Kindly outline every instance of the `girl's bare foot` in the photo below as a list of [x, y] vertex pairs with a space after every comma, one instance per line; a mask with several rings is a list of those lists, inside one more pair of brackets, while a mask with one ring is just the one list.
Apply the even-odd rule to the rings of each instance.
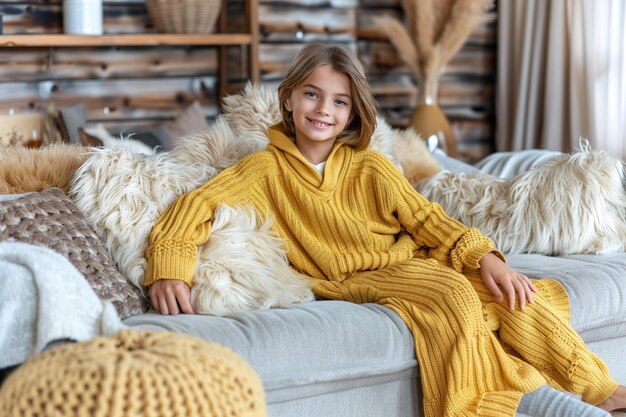
[[598, 407], [610, 412], [620, 409], [626, 409], [626, 386], [619, 386], [605, 401], [598, 405]]

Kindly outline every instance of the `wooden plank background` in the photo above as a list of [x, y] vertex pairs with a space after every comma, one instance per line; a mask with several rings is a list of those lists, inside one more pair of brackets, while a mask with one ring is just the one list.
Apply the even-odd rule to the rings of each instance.
[[[0, 114], [9, 112], [22, 113], [45, 111], [50, 105], [60, 108], [82, 102], [87, 105], [90, 125], [101, 121], [115, 131], [149, 130], [174, 117], [189, 104], [196, 100], [202, 104], [206, 117], [211, 118], [218, 114], [217, 79], [217, 48], [195, 46], [159, 47], [31, 48], [0, 49]], [[357, 53], [366, 69], [382, 113], [395, 128], [408, 126], [417, 95], [415, 82], [391, 45], [372, 28], [371, 18], [383, 14], [402, 17], [399, 0], [260, 0], [258, 21], [260, 34], [259, 61], [262, 82], [277, 85], [290, 61], [304, 43], [314, 41], [340, 44]], [[496, 24], [492, 23], [477, 29], [447, 68], [440, 85], [440, 104], [450, 119], [459, 141], [458, 145], [461, 158], [471, 162], [493, 152]], [[0, 1], [0, 11], [4, 16], [4, 33], [62, 33], [62, 0]], [[155, 31], [147, 14], [143, 0], [104, 0], [104, 33], [150, 33]], [[235, 84], [245, 81], [245, 62], [242, 48], [231, 46], [228, 50], [228, 72]], [[244, 32], [244, 0], [227, 0], [227, 32]]]

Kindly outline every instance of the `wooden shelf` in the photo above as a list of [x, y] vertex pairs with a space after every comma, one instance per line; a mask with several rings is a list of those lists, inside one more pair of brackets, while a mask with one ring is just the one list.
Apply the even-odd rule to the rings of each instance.
[[0, 47], [71, 47], [120, 46], [148, 46], [171, 45], [214, 45], [218, 46], [241, 45], [250, 45], [253, 41], [253, 36], [249, 34], [210, 34], [206, 35], [190, 34], [131, 34], [97, 35], [92, 36], [87, 35], [47, 34], [45, 35], [0, 35]]
[[225, 93], [230, 91], [229, 82], [227, 48], [235, 46], [243, 46], [242, 58], [246, 61], [248, 80], [254, 83], [259, 82], [260, 74], [258, 59], [259, 30], [258, 23], [258, 0], [245, 0], [245, 28], [244, 33], [230, 33], [226, 32], [227, 7], [221, 7], [216, 34], [175, 34], [153, 33], [122, 34], [86, 35], [54, 34], [12, 34], [0, 35], [0, 50], [14, 48], [50, 48], [51, 52], [48, 58], [50, 66], [53, 60], [53, 50], [57, 48], [78, 47], [144, 46], [216, 46], [218, 50], [218, 97], [223, 97]]

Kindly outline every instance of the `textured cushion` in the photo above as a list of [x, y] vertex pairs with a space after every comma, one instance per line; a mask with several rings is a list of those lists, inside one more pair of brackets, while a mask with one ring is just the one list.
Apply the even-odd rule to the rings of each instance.
[[194, 102], [189, 106], [173, 120], [166, 123], [162, 126], [167, 130], [167, 143], [164, 143], [165, 149], [168, 150], [172, 149], [180, 137], [203, 132], [209, 129], [209, 125], [206, 119], [201, 106], [198, 102]]
[[48, 247], [66, 256], [70, 261], [85, 277], [98, 296], [102, 299], [111, 301], [122, 318], [142, 313], [148, 310], [146, 301], [139, 288], [132, 285], [118, 272], [96, 233], [85, 221], [83, 215], [69, 198], [59, 189], [51, 189], [38, 193], [31, 193], [12, 201], [0, 201], [0, 240], [11, 239]]
[[266, 417], [262, 383], [256, 374], [245, 361], [228, 349], [185, 335], [176, 335], [165, 332], [143, 332], [123, 331], [112, 337], [103, 337], [82, 343], [70, 344], [55, 348], [33, 358], [18, 368], [9, 378], [0, 391], [0, 415], [15, 417], [53, 416], [74, 417], [100, 416], [115, 417], [141, 416], [147, 417], [185, 416], [242, 417]]
[[60, 118], [62, 123], [62, 127], [63, 133], [66, 137], [68, 142], [80, 145], [81, 141], [79, 130], [85, 126], [87, 118], [87, 110], [85, 104], [79, 104], [69, 108], [63, 109], [59, 111]]

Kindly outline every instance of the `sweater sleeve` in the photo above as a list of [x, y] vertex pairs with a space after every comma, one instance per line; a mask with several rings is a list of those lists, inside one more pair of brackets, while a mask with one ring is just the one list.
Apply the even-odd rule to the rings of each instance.
[[386, 200], [391, 204], [390, 209], [402, 225], [412, 236], [419, 248], [428, 248], [428, 256], [452, 268], [458, 272], [462, 272], [465, 268], [477, 270], [480, 266], [478, 262], [486, 253], [493, 252], [503, 260], [505, 259], [502, 253], [496, 249], [492, 240], [481, 233], [478, 229], [469, 227], [448, 216], [440, 205], [429, 201], [415, 190], [401, 173], [397, 172], [393, 166], [385, 164], [382, 178], [387, 184], [380, 187], [387, 190]]
[[[247, 174], [258, 174], [264, 165], [249, 161], [254, 158], [247, 158], [235, 166], [225, 170], [200, 187], [178, 198], [159, 218], [153, 227], [148, 248], [146, 252], [147, 264], [143, 285], [148, 286], [161, 279], [181, 279], [191, 286], [198, 256], [198, 247], [208, 240], [214, 213], [219, 204], [237, 205], [246, 203], [245, 195], [249, 192], [253, 186], [250, 181], [242, 181], [242, 178], [259, 178], [261, 175], [251, 176]], [[253, 166], [252, 173], [247, 171]]]
[[208, 239], [212, 217], [215, 209], [208, 198], [211, 181], [199, 188], [182, 196], [159, 217], [152, 230], [150, 237], [150, 243], [146, 252], [147, 266], [143, 284], [147, 287], [160, 279], [181, 279], [191, 286], [198, 255], [198, 247]]

